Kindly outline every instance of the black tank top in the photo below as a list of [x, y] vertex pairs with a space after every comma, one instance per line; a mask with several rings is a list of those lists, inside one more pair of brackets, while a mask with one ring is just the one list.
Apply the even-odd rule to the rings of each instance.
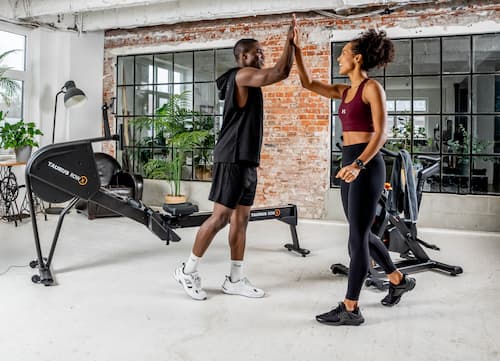
[[214, 150], [214, 162], [240, 163], [255, 166], [259, 166], [263, 132], [263, 98], [261, 88], [248, 87], [248, 98], [245, 106], [242, 108], [238, 106], [236, 96], [236, 74], [242, 68], [232, 68], [217, 79], [217, 86], [219, 90], [219, 98], [224, 101], [223, 122], [217, 143]]

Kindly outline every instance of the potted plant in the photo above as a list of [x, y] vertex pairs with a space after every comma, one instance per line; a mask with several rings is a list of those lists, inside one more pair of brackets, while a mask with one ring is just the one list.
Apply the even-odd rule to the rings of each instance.
[[[44, 134], [36, 127], [34, 122], [25, 123], [22, 119], [15, 123], [9, 123], [5, 121], [0, 126], [0, 146], [6, 149], [14, 149], [16, 156], [16, 160], [19, 162], [25, 162], [30, 158], [32, 147], [38, 146], [38, 144], [34, 137]], [[0, 119], [3, 120], [4, 114], [0, 110]]]
[[154, 127], [154, 138], [144, 138], [148, 142], [152, 142], [158, 144], [165, 145], [166, 149], [162, 154], [163, 159], [150, 159], [144, 166], [144, 173], [146, 178], [161, 179], [167, 179], [170, 183], [170, 192], [165, 197], [166, 203], [181, 203], [186, 201], [185, 195], [181, 194], [181, 187], [182, 171], [188, 156], [193, 154], [196, 148], [204, 146], [207, 138], [209, 138], [210, 132], [205, 129], [200, 129], [196, 122], [193, 122], [193, 117], [198, 114], [189, 109], [190, 100], [188, 90], [179, 94], [172, 94], [166, 103], [156, 110], [154, 119], [150, 118], [143, 118], [136, 121], [135, 125], [140, 131]]
[[186, 196], [181, 193], [181, 188], [182, 168], [185, 163], [187, 153], [192, 152], [194, 147], [200, 147], [202, 143], [208, 135], [208, 131], [202, 130], [195, 130], [191, 131], [189, 130], [178, 134], [168, 139], [168, 144], [170, 144], [172, 148], [172, 160], [167, 163], [167, 179], [172, 183], [171, 194], [166, 195], [166, 203], [182, 203], [186, 201]]

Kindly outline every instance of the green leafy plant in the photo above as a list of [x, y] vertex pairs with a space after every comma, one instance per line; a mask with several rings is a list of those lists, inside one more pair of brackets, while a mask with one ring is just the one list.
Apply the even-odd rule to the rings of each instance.
[[186, 131], [178, 134], [167, 140], [172, 147], [172, 160], [169, 167], [167, 167], [167, 179], [171, 181], [173, 185], [173, 195], [177, 196], [181, 195], [180, 190], [180, 186], [182, 175], [182, 167], [185, 162], [187, 152], [192, 152], [193, 147], [200, 147], [201, 143], [205, 140], [208, 135], [208, 131], [202, 130], [197, 131]]
[[6, 74], [10, 67], [6, 67], [1, 65], [7, 56], [12, 53], [18, 50], [11, 50], [0, 54], [0, 96], [7, 105], [11, 105], [10, 104], [12, 97], [20, 88], [19, 84], [15, 81], [7, 77]]
[[[390, 141], [386, 145], [387, 148], [391, 150], [396, 151], [403, 149], [410, 151], [412, 130], [412, 122], [407, 121], [403, 118], [397, 117], [398, 124], [394, 124], [392, 131], [392, 136]], [[427, 141], [425, 128], [419, 127], [413, 129], [413, 139], [414, 143], [418, 141], [426, 140]]]
[[163, 159], [151, 159], [143, 166], [144, 172], [144, 176], [149, 179], [153, 179], [166, 180], [168, 179], [167, 175], [169, 172], [168, 168], [169, 164], [167, 160]]
[[[34, 122], [25, 123], [22, 119], [15, 123], [2, 122], [4, 123], [0, 126], [0, 144], [3, 148], [7, 149], [11, 148], [15, 149], [20, 148], [26, 146], [32, 146], [30, 147], [38, 146], [38, 142], [34, 139], [38, 135], [44, 135], [36, 126]], [[2, 116], [3, 118], [3, 111]]]
[[[179, 94], [172, 94], [166, 103], [156, 110], [154, 118], [148, 117], [136, 118], [133, 123], [136, 133], [143, 134], [152, 129], [155, 137], [142, 137], [139, 142], [143, 146], [164, 147], [162, 159], [148, 159], [144, 165], [144, 174], [146, 178], [159, 179], [165, 179], [171, 182], [171, 193], [175, 196], [181, 195], [180, 187], [182, 176], [182, 169], [185, 164], [187, 155], [195, 153], [198, 155], [198, 149], [209, 148], [211, 140], [213, 148], [214, 138], [213, 132], [213, 117], [202, 117], [196, 118], [199, 114], [189, 109], [190, 102], [189, 91], [185, 91]], [[207, 154], [206, 158], [208, 163], [209, 156]], [[211, 130], [206, 129], [211, 125]]]
[[476, 137], [471, 138], [469, 133], [462, 124], [458, 124], [458, 133], [460, 133], [462, 139], [461, 141], [455, 140], [448, 140], [447, 145], [449, 146], [452, 153], [469, 153], [469, 144], [471, 144], [473, 154], [479, 154], [484, 153], [486, 149], [497, 142], [493, 141], [480, 140]]

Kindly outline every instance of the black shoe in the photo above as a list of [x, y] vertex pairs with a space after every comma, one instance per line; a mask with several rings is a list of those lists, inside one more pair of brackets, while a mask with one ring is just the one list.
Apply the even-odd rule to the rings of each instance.
[[400, 300], [402, 295], [406, 292], [410, 291], [415, 288], [416, 282], [415, 278], [408, 277], [405, 275], [403, 275], [403, 279], [401, 281], [398, 285], [394, 285], [390, 282], [389, 290], [388, 294], [381, 300], [382, 305], [389, 307], [396, 305]]
[[359, 325], [363, 323], [364, 319], [358, 307], [352, 312], [346, 310], [344, 303], [340, 302], [338, 307], [326, 313], [322, 314], [316, 316], [316, 320], [321, 323], [329, 325], [333, 325], [337, 326], [342, 325]]

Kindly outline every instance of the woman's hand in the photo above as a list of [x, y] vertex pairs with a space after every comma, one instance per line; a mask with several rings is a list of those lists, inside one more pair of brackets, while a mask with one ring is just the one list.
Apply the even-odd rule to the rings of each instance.
[[289, 36], [291, 31], [291, 38], [290, 40], [295, 47], [296, 48], [300, 47], [299, 46], [299, 29], [297, 26], [297, 19], [295, 16], [295, 14], [293, 14], [292, 17], [292, 24], [290, 25], [290, 29]]
[[339, 178], [347, 183], [350, 183], [354, 181], [358, 176], [361, 170], [359, 167], [353, 164], [351, 164], [341, 168], [339, 172], [336, 174], [336, 178]]

